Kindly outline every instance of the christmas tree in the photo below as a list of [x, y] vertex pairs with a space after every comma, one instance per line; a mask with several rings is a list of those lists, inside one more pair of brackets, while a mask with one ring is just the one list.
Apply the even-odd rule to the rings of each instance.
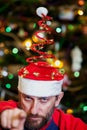
[[[87, 32], [87, 12], [86, 5], [87, 7], [87, 2], [83, 0], [80, 3], [80, 0], [76, 1], [71, 1], [67, 0], [66, 5], [63, 0], [59, 2], [59, 1], [48, 0], [42, 1], [38, 0], [34, 1], [28, 0], [17, 1], [17, 0], [13, 1], [13, 0], [8, 1], [2, 0], [4, 1], [0, 1], [0, 99], [3, 100], [7, 100], [12, 98], [16, 100], [18, 100], [17, 93], [17, 72], [19, 68], [27, 64], [26, 59], [26, 58], [31, 57], [35, 54], [38, 57], [37, 51], [33, 51], [39, 48], [40, 52], [42, 49], [44, 53], [46, 51], [49, 56], [48, 58], [46, 54], [45, 57], [47, 57], [48, 62], [57, 67], [63, 72], [65, 71], [65, 77], [63, 86], [63, 90], [65, 93], [65, 95], [59, 107], [63, 109], [65, 112], [70, 113], [82, 118], [86, 123], [87, 121], [87, 116], [86, 118], [87, 110], [87, 83], [86, 85], [87, 77], [87, 72], [86, 68], [87, 64], [87, 54], [86, 56], [87, 48], [87, 36], [86, 38]], [[45, 27], [45, 31], [41, 30], [43, 29], [43, 24], [38, 25], [39, 17], [37, 17], [36, 12], [36, 8], [40, 6], [42, 6], [46, 7], [49, 11], [49, 16], [53, 17], [50, 22], [49, 18], [46, 24], [49, 25]], [[58, 59], [56, 60], [57, 59], [53, 60], [49, 58], [54, 55]], [[50, 39], [49, 43], [54, 43], [49, 45], [45, 46], [45, 43], [48, 43], [47, 40]], [[32, 43], [34, 43], [34, 47], [30, 50]], [[49, 30], [48, 26], [53, 30]], [[48, 33], [48, 32], [52, 31], [52, 33]], [[51, 40], [54, 39], [54, 41]], [[39, 47], [40, 44], [40, 49]], [[43, 47], [44, 44], [44, 49]]]

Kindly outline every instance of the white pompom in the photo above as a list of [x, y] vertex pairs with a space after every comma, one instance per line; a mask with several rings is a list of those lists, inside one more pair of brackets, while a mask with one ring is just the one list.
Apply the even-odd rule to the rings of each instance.
[[40, 7], [36, 9], [36, 12], [38, 16], [43, 17], [42, 14], [46, 16], [48, 12], [48, 10], [44, 7]]

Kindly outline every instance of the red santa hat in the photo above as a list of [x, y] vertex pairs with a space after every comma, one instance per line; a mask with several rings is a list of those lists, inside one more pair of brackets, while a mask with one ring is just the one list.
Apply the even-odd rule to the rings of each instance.
[[[61, 92], [62, 88], [63, 78], [64, 76], [58, 70], [47, 63], [48, 62], [43, 61], [39, 61], [37, 62], [29, 62], [31, 63], [27, 66], [21, 69], [20, 70], [18, 73], [19, 79], [18, 86], [18, 90], [23, 93], [27, 95], [42, 97], [52, 96], [57, 95]], [[38, 34], [39, 33], [44, 32], [49, 33], [51, 32], [51, 28], [47, 25], [47, 21], [52, 19], [50, 18], [52, 17], [47, 16], [48, 11], [47, 10], [47, 9], [43, 7], [39, 7], [36, 11], [39, 17], [40, 16], [42, 19], [38, 22], [39, 26], [43, 29], [41, 29], [35, 33], [35, 37], [36, 35], [42, 42], [35, 44], [32, 45], [31, 50], [36, 52], [39, 53], [39, 56], [36, 56], [36, 59], [44, 59], [49, 57], [52, 58], [55, 56], [53, 56], [41, 51], [41, 47], [42, 49], [44, 45], [53, 44], [53, 39], [49, 39], [40, 37]], [[35, 60], [35, 55], [33, 59], [33, 57], [28, 58], [29, 61], [34, 60]]]
[[18, 90], [23, 93], [27, 95], [42, 97], [52, 96], [57, 95], [61, 92], [62, 88], [62, 86], [64, 75], [59, 72], [58, 69], [55, 68], [48, 64], [47, 62], [43, 61], [39, 61], [37, 62], [33, 62], [31, 63], [27, 66], [19, 70], [18, 75], [19, 79], [18, 84]]

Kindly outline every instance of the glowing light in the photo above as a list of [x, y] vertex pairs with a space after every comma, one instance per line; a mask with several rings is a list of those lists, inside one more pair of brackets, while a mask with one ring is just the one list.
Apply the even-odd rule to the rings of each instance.
[[53, 67], [53, 59], [51, 58], [47, 58], [47, 62], [50, 63]]
[[66, 113], [71, 114], [73, 113], [73, 109], [67, 109]]
[[6, 86], [7, 89], [10, 89], [11, 88], [11, 84], [7, 83]]
[[31, 39], [26, 39], [24, 42], [25, 46], [27, 47], [31, 47], [32, 43]]
[[32, 40], [30, 39], [26, 39], [23, 43], [23, 45], [27, 48], [25, 49], [29, 50], [32, 44]]
[[59, 60], [57, 60], [54, 62], [54, 66], [60, 68], [64, 67], [63, 66], [63, 62]]
[[75, 27], [71, 24], [69, 24], [68, 27], [69, 30], [73, 30], [74, 28]]
[[9, 74], [8, 77], [9, 79], [13, 79], [14, 75], [13, 74]]
[[66, 31], [66, 26], [64, 25], [62, 25], [62, 33], [65, 33]]
[[38, 38], [34, 35], [33, 34], [32, 39], [34, 42], [38, 42]]
[[87, 111], [87, 106], [84, 106], [83, 109], [83, 111]]
[[62, 74], [66, 73], [65, 72], [65, 69], [63, 68], [58, 71]]
[[17, 48], [13, 48], [12, 51], [15, 55], [16, 54], [18, 53], [18, 49]]
[[7, 27], [6, 28], [6, 32], [11, 32], [11, 30], [12, 30], [10, 26], [9, 26]]
[[63, 30], [61, 28], [57, 27], [56, 30], [57, 33], [59, 33]]
[[0, 50], [0, 56], [3, 56], [4, 54], [3, 50]]
[[36, 28], [36, 23], [34, 23], [33, 26], [33, 28]]
[[57, 52], [60, 48], [60, 46], [59, 42], [55, 42], [55, 49]]
[[80, 75], [81, 74], [77, 71], [75, 71], [74, 74], [75, 77], [79, 77]]
[[84, 0], [79, 0], [78, 3], [81, 7], [82, 6], [85, 4]]
[[47, 21], [47, 25], [49, 26], [53, 23], [51, 21]]
[[9, 53], [9, 50], [8, 49], [4, 49], [4, 53], [7, 54]]
[[85, 13], [81, 10], [78, 10], [77, 14], [78, 12], [78, 15], [83, 15]]
[[[63, 62], [59, 60], [57, 60], [53, 61], [55, 60], [51, 58], [47, 58], [47, 62], [51, 64], [51, 65], [60, 69], [63, 67]], [[50, 54], [51, 54], [50, 50], [49, 53]]]
[[1, 74], [5, 77], [9, 74], [8, 73], [6, 70], [2, 70]]

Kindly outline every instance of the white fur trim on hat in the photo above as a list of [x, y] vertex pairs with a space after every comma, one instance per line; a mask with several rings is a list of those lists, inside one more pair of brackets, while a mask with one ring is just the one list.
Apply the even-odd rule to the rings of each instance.
[[38, 80], [34, 80], [23, 78], [19, 76], [18, 89], [19, 91], [27, 95], [36, 96], [41, 97], [54, 96], [60, 94], [61, 90], [62, 90], [62, 86], [63, 80], [56, 81], [58, 80], [54, 81], [56, 80], [50, 81], [44, 81]]

